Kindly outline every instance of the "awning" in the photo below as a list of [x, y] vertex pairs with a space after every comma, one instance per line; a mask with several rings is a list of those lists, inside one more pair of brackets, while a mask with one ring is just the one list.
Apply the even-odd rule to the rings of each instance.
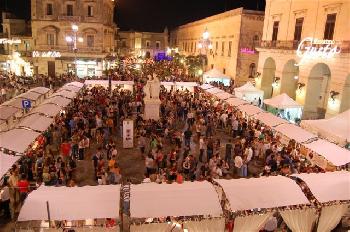
[[209, 84], [203, 84], [199, 87], [202, 88], [204, 90], [211, 89], [209, 88], [213, 88], [215, 87]]
[[29, 145], [33, 142], [34, 142], [36, 138], [40, 135], [40, 133], [25, 129], [14, 129], [1, 133], [0, 134], [0, 148], [4, 148], [18, 153], [23, 153], [27, 150]]
[[230, 98], [224, 101], [231, 106], [236, 106], [234, 107], [238, 106], [246, 104], [247, 104], [249, 103], [245, 101], [238, 98]]
[[0, 151], [0, 178], [1, 178], [11, 169], [12, 165], [16, 163], [21, 157], [20, 156], [8, 155]]
[[307, 142], [309, 141], [317, 138], [317, 136], [299, 127], [292, 124], [281, 124], [283, 125], [276, 126], [274, 129], [290, 139], [294, 139], [296, 142], [300, 143]]
[[45, 116], [43, 116], [37, 113], [33, 114], [32, 114], [22, 119], [20, 123], [16, 126], [17, 128], [24, 127], [29, 128], [36, 131], [43, 132], [48, 129], [50, 125], [54, 122], [54, 120], [53, 118], [49, 118]]
[[10, 117], [14, 117], [17, 112], [19, 112], [23, 111], [15, 107], [7, 105], [1, 105], [0, 108], [0, 119], [4, 120], [8, 120]]
[[281, 124], [288, 124], [289, 122], [283, 119], [272, 114], [267, 112], [262, 112], [264, 113], [261, 113], [254, 115], [254, 118], [258, 120], [262, 123], [270, 127], [274, 127]]
[[43, 114], [50, 117], [54, 117], [58, 115], [60, 113], [61, 109], [61, 107], [54, 104], [42, 104], [32, 110], [31, 112], [34, 113], [38, 113]]
[[64, 97], [60, 96], [55, 96], [50, 98], [49, 98], [45, 100], [42, 104], [43, 105], [48, 103], [52, 103], [59, 106], [63, 108], [70, 104], [73, 101], [70, 99], [68, 99]]
[[247, 114], [249, 116], [255, 115], [260, 113], [264, 112], [263, 110], [256, 106], [247, 104], [246, 105], [242, 105], [238, 106], [238, 109], [243, 112]]

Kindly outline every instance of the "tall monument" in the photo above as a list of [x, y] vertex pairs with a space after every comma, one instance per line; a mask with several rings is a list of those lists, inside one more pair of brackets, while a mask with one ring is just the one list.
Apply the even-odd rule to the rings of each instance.
[[159, 120], [160, 116], [159, 115], [161, 102], [159, 98], [160, 88], [160, 82], [158, 78], [154, 73], [152, 78], [149, 74], [148, 79], [148, 80], [146, 84], [143, 89], [144, 93], [145, 93], [144, 102], [145, 105], [144, 110], [144, 117], [143, 115], [144, 120], [148, 120], [151, 119], [155, 120]]

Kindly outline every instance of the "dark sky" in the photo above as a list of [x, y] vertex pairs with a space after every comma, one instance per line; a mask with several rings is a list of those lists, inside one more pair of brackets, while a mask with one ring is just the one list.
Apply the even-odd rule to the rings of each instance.
[[[264, 10], [265, 6], [265, 0], [116, 0], [117, 4], [115, 14], [115, 20], [117, 24], [122, 30], [131, 29], [143, 31], [162, 31], [167, 26], [170, 28], [189, 22], [203, 18], [232, 9], [240, 7], [244, 7], [245, 9]], [[6, 10], [15, 14], [20, 18], [24, 18], [29, 19], [30, 15], [30, 0], [0, 0], [0, 11]]]

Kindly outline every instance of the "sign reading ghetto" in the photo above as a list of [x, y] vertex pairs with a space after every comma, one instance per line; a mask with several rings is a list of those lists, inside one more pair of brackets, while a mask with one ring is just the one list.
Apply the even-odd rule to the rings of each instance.
[[297, 66], [301, 64], [308, 59], [312, 59], [319, 58], [328, 59], [333, 57], [341, 52], [341, 48], [336, 45], [334, 40], [322, 40], [310, 37], [306, 37], [308, 38], [303, 39], [299, 44], [296, 52], [297, 56], [301, 58], [299, 63], [295, 65], [297, 65]]

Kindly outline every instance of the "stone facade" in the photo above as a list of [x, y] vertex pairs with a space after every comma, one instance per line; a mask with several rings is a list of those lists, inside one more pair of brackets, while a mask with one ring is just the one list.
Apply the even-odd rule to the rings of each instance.
[[[232, 77], [235, 81], [237, 85], [241, 85], [248, 81], [250, 76], [253, 77], [255, 72], [258, 60], [258, 54], [255, 48], [261, 41], [264, 17], [264, 12], [258, 11], [244, 10], [242, 7], [234, 10], [229, 11], [200, 20], [183, 25], [170, 32], [170, 39], [171, 47], [178, 47], [181, 55], [198, 55], [202, 54], [207, 56], [207, 65], [206, 70], [213, 68], [219, 69], [223, 73]], [[206, 29], [210, 34], [209, 39], [212, 45], [212, 49], [200, 49], [199, 45], [202, 35]]]
[[136, 56], [153, 57], [160, 53], [164, 53], [168, 46], [168, 31], [166, 28], [163, 33], [149, 32], [123, 31], [118, 31], [118, 54], [122, 56]]
[[[285, 92], [305, 107], [303, 116], [305, 119], [326, 118], [333, 116], [350, 108], [350, 58], [349, 54], [350, 48], [350, 26], [349, 22], [350, 2], [345, 0], [335, 1], [331, 0], [309, 1], [301, 1], [267, 0], [266, 4], [263, 36], [261, 45], [258, 49], [259, 55], [258, 71], [262, 75], [256, 79], [257, 86], [265, 92], [265, 99]], [[315, 54], [301, 60], [310, 45], [321, 52], [326, 50], [328, 55], [330, 50], [326, 49], [327, 43], [331, 43], [329, 48], [336, 48], [336, 54], [328, 56], [322, 56]], [[307, 37], [322, 40], [327, 39], [328, 41], [310, 43], [304, 42], [300, 48], [301, 53], [297, 53], [298, 45]], [[296, 26], [299, 20], [299, 28]]]

